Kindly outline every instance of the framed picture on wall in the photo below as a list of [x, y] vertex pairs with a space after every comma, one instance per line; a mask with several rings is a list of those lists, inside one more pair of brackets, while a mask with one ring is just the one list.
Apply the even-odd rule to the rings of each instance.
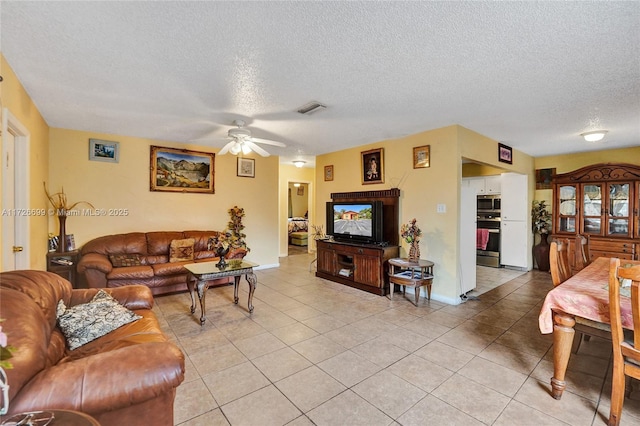
[[422, 168], [426, 168], [430, 167], [430, 145], [424, 145], [426, 146], [414, 147], [413, 150], [413, 169]]
[[535, 171], [536, 185], [536, 189], [552, 189], [552, 178], [556, 173], [556, 168], [547, 168], [545, 169], [536, 169]]
[[371, 184], [384, 183], [384, 148], [375, 149], [361, 152], [361, 160], [362, 184]]
[[215, 154], [211, 153], [155, 146], [151, 146], [150, 165], [150, 191], [157, 191], [193, 193], [214, 193], [214, 166]]
[[512, 164], [512, 148], [508, 146], [501, 143], [499, 143], [498, 150], [498, 160], [505, 163]]
[[328, 166], [324, 166], [324, 181], [333, 181], [334, 177], [334, 172], [333, 165], [326, 165]]
[[253, 159], [238, 157], [237, 162], [237, 176], [242, 177], [248, 177], [255, 178], [255, 159]]
[[89, 139], [89, 160], [94, 161], [99, 161], [117, 163], [119, 162], [119, 142], [108, 141], [104, 140], [94, 139]]

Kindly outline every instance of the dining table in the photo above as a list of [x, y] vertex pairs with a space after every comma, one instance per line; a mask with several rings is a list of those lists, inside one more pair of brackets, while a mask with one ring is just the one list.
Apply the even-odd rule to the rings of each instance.
[[[575, 334], [574, 326], [578, 317], [601, 323], [610, 324], [609, 297], [609, 271], [611, 258], [605, 257], [600, 257], [547, 293], [539, 315], [539, 328], [542, 334], [553, 333], [553, 363], [554, 373], [551, 379], [551, 394], [553, 398], [560, 399], [566, 386], [565, 376], [571, 352], [573, 339]], [[621, 307], [622, 327], [633, 330], [633, 320], [630, 299], [626, 297], [621, 297]], [[621, 260], [621, 264], [639, 264], [640, 262], [629, 260]]]

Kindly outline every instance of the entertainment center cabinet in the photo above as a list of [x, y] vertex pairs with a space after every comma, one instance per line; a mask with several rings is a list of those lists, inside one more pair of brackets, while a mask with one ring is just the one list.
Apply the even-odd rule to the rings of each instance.
[[399, 256], [399, 230], [398, 226], [399, 218], [399, 200], [400, 190], [396, 188], [388, 190], [339, 193], [331, 193], [332, 201], [368, 202], [373, 201], [383, 201], [383, 229], [384, 241], [377, 244], [366, 244], [329, 240], [317, 240], [317, 269], [316, 276], [376, 294], [385, 296], [389, 291], [389, 281], [387, 273], [387, 264], [388, 260]]

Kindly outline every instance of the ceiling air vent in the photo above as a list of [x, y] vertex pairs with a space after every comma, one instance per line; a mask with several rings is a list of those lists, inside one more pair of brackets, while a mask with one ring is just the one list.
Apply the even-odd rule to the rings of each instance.
[[326, 106], [318, 102], [314, 101], [311, 102], [301, 107], [297, 110], [298, 113], [307, 115], [321, 110], [326, 109]]

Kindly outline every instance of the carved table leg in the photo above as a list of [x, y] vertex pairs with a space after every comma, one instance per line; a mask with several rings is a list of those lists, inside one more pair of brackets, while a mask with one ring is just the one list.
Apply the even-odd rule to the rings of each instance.
[[209, 286], [209, 281], [203, 280], [197, 280], [197, 290], [201, 308], [201, 315], [200, 322], [202, 327], [206, 320], [205, 312], [206, 310], [206, 305], [205, 300], [206, 292]]
[[415, 306], [418, 306], [420, 294], [421, 285], [415, 285], [414, 289], [415, 299]]
[[253, 305], [252, 304], [253, 295], [256, 287], [257, 281], [257, 276], [252, 272], [246, 274], [246, 279], [249, 285], [248, 307], [250, 313], [252, 313], [254, 309]]
[[241, 277], [240, 275], [236, 275], [235, 277], [234, 275], [234, 303], [237, 304], [239, 300], [238, 293], [239, 284]]
[[559, 400], [561, 397], [566, 385], [565, 379], [565, 375], [571, 351], [572, 344], [575, 332], [574, 328], [575, 320], [573, 316], [560, 312], [553, 311], [554, 326], [553, 335], [554, 345], [553, 349], [554, 369], [554, 375], [551, 380], [552, 393], [552, 397]]
[[193, 314], [195, 311], [195, 287], [196, 278], [192, 275], [190, 273], [187, 279], [187, 285], [189, 292], [191, 300], [191, 304], [190, 311]]

